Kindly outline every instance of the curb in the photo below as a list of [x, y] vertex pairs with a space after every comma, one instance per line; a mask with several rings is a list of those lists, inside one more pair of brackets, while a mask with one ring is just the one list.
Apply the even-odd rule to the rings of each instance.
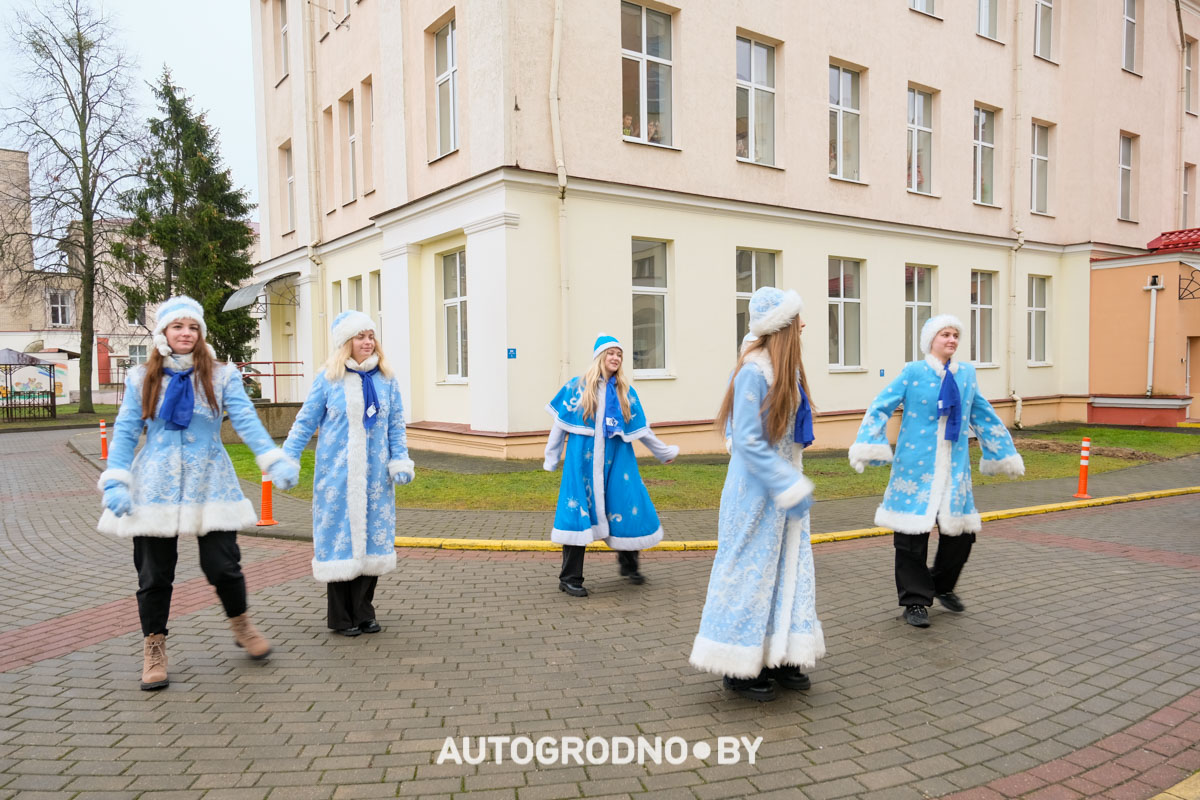
[[[1193, 494], [1200, 494], [1200, 486], [1161, 490], [988, 512], [981, 513], [981, 521], [992, 521], [1020, 517]], [[561, 545], [547, 540], [506, 540], [414, 537], [396, 537], [395, 546], [399, 548], [418, 548], [456, 550], [475, 550], [541, 552], [560, 552]], [[872, 527], [811, 535], [812, 544], [859, 539], [886, 535], [892, 533], [890, 528]], [[717, 550], [717, 540], [692, 540], [661, 543], [645, 550], [649, 552], [708, 551]], [[602, 551], [611, 549], [600, 541], [587, 546], [588, 551]]]

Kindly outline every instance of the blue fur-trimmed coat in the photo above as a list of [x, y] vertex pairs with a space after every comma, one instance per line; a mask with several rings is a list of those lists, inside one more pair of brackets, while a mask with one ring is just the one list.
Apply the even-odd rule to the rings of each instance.
[[[107, 468], [100, 476], [98, 487], [103, 491], [110, 480], [128, 487], [133, 503], [132, 513], [119, 517], [104, 509], [97, 527], [101, 532], [122, 537], [175, 537], [181, 534], [202, 535], [211, 531], [235, 531], [255, 525], [257, 514], [243, 493], [231, 461], [220, 439], [222, 416], [227, 413], [235, 430], [254, 453], [261, 470], [285, 457], [265, 429], [244, 390], [242, 376], [236, 366], [224, 363], [213, 370], [213, 387], [219, 407], [210, 407], [202, 387], [194, 386], [194, 411], [188, 429], [169, 431], [159, 411], [171, 381], [192, 379], [165, 376], [161, 384], [155, 418], [143, 421], [141, 395], [147, 367], [140, 365], [127, 374], [122, 404], [113, 428]], [[191, 366], [191, 355], [167, 357], [171, 368], [185, 369]], [[135, 458], [134, 452], [144, 428], [147, 441]]]
[[760, 349], [749, 354], [734, 379], [733, 413], [729, 427], [731, 456], [720, 503], [718, 541], [700, 626], [689, 660], [695, 668], [725, 676], [748, 678], [757, 676], [763, 668], [787, 665], [810, 668], [825, 654], [823, 631], [815, 609], [815, 574], [811, 550], [809, 513], [789, 515], [788, 510], [812, 495], [814, 486], [802, 471], [802, 446], [794, 442], [791, 431], [774, 444], [766, 439], [764, 401], [775, 378], [769, 355]]
[[[1015, 449], [1010, 433], [985, 397], [980, 393], [974, 365], [951, 361], [949, 365], [961, 396], [962, 426], [957, 441], [945, 441], [946, 418], [938, 416], [938, 398], [946, 367], [932, 356], [911, 363], [876, 398], [867, 410], [849, 455], [851, 465], [860, 473], [864, 466], [892, 463], [891, 479], [875, 517], [875, 524], [903, 534], [929, 533], [936, 521], [940, 534], [953, 535], [981, 530], [981, 518], [974, 503], [967, 427], [974, 431], [982, 450], [980, 467], [983, 474], [1002, 474], [1017, 478], [1024, 474], [1023, 459]], [[904, 409], [894, 457], [886, 436], [887, 422], [901, 404]]]
[[[283, 447], [285, 453], [297, 460], [316, 429], [320, 428], [316, 450], [316, 467], [313, 489], [313, 576], [320, 582], [346, 581], [362, 575], [380, 576], [396, 568], [394, 476], [401, 472], [413, 476], [414, 467], [408, 453], [399, 381], [377, 374], [372, 377], [380, 408], [375, 425], [368, 430], [363, 423], [362, 376], [348, 367], [341, 381], [329, 381], [322, 370], [316, 377]], [[359, 367], [369, 371], [378, 361], [373, 355]]]
[[[567, 545], [586, 545], [601, 538], [614, 550], [641, 550], [657, 544], [664, 537], [660, 522], [638, 469], [632, 442], [639, 439], [660, 462], [672, 461], [678, 454], [679, 447], [665, 445], [651, 432], [636, 390], [629, 388], [630, 421], [624, 423], [624, 430], [611, 438], [604, 436], [603, 413], [596, 413], [593, 419], [585, 420], [582, 413], [583, 381], [577, 376], [563, 386], [546, 408], [555, 419], [546, 448], [543, 469], [551, 472], [557, 467], [564, 440], [566, 444], [562, 479], [551, 538], [556, 543]], [[596, 408], [601, 411], [605, 407], [606, 384], [600, 383]]]

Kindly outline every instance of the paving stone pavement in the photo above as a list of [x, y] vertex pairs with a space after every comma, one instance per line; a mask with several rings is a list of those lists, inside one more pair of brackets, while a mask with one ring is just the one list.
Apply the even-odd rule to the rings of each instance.
[[[589, 599], [568, 598], [556, 590], [557, 553], [401, 550], [398, 569], [381, 580], [377, 600], [384, 632], [347, 640], [324, 629], [324, 591], [311, 579], [307, 542], [241, 537], [254, 618], [277, 649], [267, 662], [251, 662], [234, 646], [214, 595], [199, 572], [193, 548], [182, 545], [170, 637], [171, 687], [156, 693], [139, 692], [140, 648], [129, 543], [94, 532], [99, 506], [94, 467], [67, 447], [68, 433], [0, 434], [0, 601], [9, 612], [0, 620], [0, 797], [343, 798], [397, 796], [534, 799], [586, 797], [957, 798], [1150, 798], [1200, 769], [1200, 497], [1195, 495], [987, 523], [960, 584], [967, 614], [931, 610], [932, 628], [917, 631], [898, 621], [887, 537], [816, 545], [818, 605], [829, 653], [812, 673], [814, 688], [761, 705], [726, 695], [716, 679], [687, 665], [712, 562], [708, 551], [646, 554], [647, 585], [636, 588], [619, 578], [610, 554], [588, 555]], [[435, 763], [448, 738], [483, 736], [680, 737], [693, 746], [726, 736], [763, 737], [754, 762], [720, 763], [715, 755], [662, 764]]]

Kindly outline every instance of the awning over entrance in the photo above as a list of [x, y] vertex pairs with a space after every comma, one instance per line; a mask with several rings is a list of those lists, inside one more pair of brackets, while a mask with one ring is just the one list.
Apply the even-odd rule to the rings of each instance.
[[253, 305], [258, 297], [269, 284], [299, 275], [299, 272], [292, 272], [281, 275], [240, 288], [233, 293], [222, 307], [222, 311], [229, 311]]

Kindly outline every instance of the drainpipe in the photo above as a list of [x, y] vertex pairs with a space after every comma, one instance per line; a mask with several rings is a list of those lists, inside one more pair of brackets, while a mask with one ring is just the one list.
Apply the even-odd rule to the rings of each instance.
[[1150, 398], [1153, 393], [1154, 363], [1155, 351], [1156, 308], [1157, 293], [1164, 288], [1160, 281], [1160, 275], [1151, 275], [1147, 286], [1143, 287], [1143, 291], [1150, 291], [1150, 305], [1147, 374], [1147, 385], [1145, 395]]
[[1183, 183], [1185, 179], [1183, 157], [1184, 126], [1187, 100], [1186, 93], [1185, 73], [1186, 51], [1186, 38], [1184, 33], [1180, 0], [1175, 0], [1175, 6], [1179, 36], [1178, 45], [1180, 55], [1179, 72], [1179, 85], [1177, 109], [1176, 165], [1177, 175], [1177, 202], [1180, 206], [1180, 212], [1177, 217], [1179, 227], [1184, 227], [1184, 216], [1187, 210], [1183, 208]]
[[317, 304], [319, 318], [314, 345], [315, 353], [325, 353], [328, 349], [327, 343], [328, 325], [325, 320], [326, 280], [325, 267], [319, 255], [318, 249], [323, 240], [323, 217], [320, 206], [320, 195], [321, 177], [318, 144], [319, 129], [316, 96], [315, 39], [312, 14], [322, 12], [319, 6], [306, 2], [302, 26], [304, 66], [304, 101], [306, 118], [307, 138], [309, 228], [311, 239], [307, 247], [307, 256], [314, 266], [317, 274], [317, 290], [313, 301]]
[[1023, 2], [1016, 2], [1014, 6], [1013, 33], [1013, 90], [1012, 155], [1010, 159], [1010, 206], [1011, 212], [1010, 229], [1017, 239], [1009, 248], [1008, 261], [1008, 305], [1009, 315], [1006, 340], [1006, 358], [1007, 394], [1014, 402], [1013, 428], [1022, 429], [1022, 399], [1015, 389], [1017, 354], [1016, 347], [1017, 315], [1017, 271], [1018, 251], [1024, 246], [1025, 240], [1020, 218], [1017, 182], [1018, 164], [1021, 158], [1021, 133], [1023, 89], [1023, 48], [1021, 38], [1024, 23]]
[[559, 104], [559, 81], [563, 28], [564, 0], [555, 0], [555, 9], [549, 91], [550, 122], [560, 202], [558, 226], [558, 261], [560, 285], [560, 369], [559, 382], [563, 383], [568, 379], [570, 366], [569, 355], [569, 272], [567, 260], [567, 221], [566, 196], [567, 174], [564, 152]]

